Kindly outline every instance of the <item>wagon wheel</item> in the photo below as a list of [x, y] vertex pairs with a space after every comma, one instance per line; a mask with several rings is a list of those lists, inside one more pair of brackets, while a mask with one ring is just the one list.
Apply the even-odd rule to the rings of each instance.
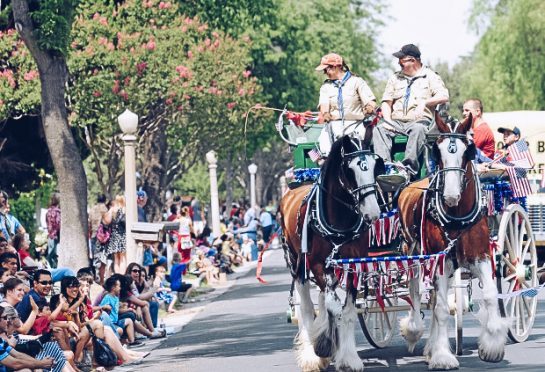
[[464, 300], [465, 302], [461, 276], [461, 270], [459, 267], [455, 272], [454, 282], [455, 314], [454, 312], [456, 336], [455, 338], [456, 350], [456, 355], [462, 355], [463, 351], [463, 320]]
[[[500, 255], [498, 259], [497, 280], [498, 293], [509, 294], [522, 289], [536, 287], [538, 283], [537, 272], [537, 257], [534, 237], [529, 219], [525, 210], [519, 204], [511, 204], [505, 210], [502, 215], [498, 232], [498, 251]], [[537, 296], [531, 297], [518, 295], [513, 297], [499, 300], [499, 306], [502, 317], [513, 319], [507, 330], [510, 338], [515, 342], [522, 342], [526, 340], [530, 333], [536, 316]]]
[[390, 343], [395, 331], [397, 320], [397, 311], [388, 311], [388, 309], [397, 306], [398, 300], [394, 297], [388, 297], [384, 298], [386, 312], [383, 312], [375, 298], [370, 296], [363, 298], [363, 295], [360, 291], [357, 302], [358, 306], [364, 312], [358, 312], [358, 317], [360, 325], [364, 334], [371, 345], [376, 348], [384, 348]]

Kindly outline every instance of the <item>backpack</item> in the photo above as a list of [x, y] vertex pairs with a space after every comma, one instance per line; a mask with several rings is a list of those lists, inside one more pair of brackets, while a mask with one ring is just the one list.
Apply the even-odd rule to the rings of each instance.
[[98, 228], [97, 230], [96, 237], [98, 241], [102, 244], [105, 244], [109, 242], [110, 236], [111, 235], [109, 227], [106, 226], [102, 223], [100, 223]]
[[110, 347], [104, 340], [97, 337], [96, 336], [89, 325], [86, 326], [92, 338], [93, 346], [93, 353], [96, 363], [104, 367], [113, 367], [118, 365], [118, 360], [117, 356]]

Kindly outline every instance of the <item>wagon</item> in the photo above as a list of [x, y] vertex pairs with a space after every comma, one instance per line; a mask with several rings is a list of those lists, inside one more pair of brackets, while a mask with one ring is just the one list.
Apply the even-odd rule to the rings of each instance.
[[[509, 196], [510, 185], [503, 172], [492, 171], [482, 176], [481, 186], [488, 203], [488, 216], [490, 231], [490, 246], [494, 259], [496, 281], [499, 294], [499, 306], [502, 317], [512, 320], [509, 326], [509, 337], [515, 342], [523, 342], [529, 337], [535, 318], [538, 298], [529, 291], [519, 295], [524, 289], [535, 288], [538, 284], [538, 267], [534, 236], [524, 203]], [[436, 270], [441, 259], [438, 255], [413, 255], [403, 246], [400, 231], [396, 226], [397, 210], [393, 207], [384, 210], [377, 225], [381, 235], [375, 234], [375, 242], [369, 258], [337, 260], [336, 264], [348, 271], [365, 270], [365, 265], [369, 265], [368, 273], [375, 270], [376, 275], [367, 274], [365, 282], [358, 283], [358, 296], [356, 301], [359, 323], [368, 342], [376, 348], [384, 348], [389, 344], [396, 331], [397, 312], [410, 310], [411, 306], [407, 299], [409, 292], [407, 281], [414, 268], [401, 267], [408, 262], [414, 262], [418, 270]], [[294, 167], [290, 173], [289, 186], [293, 188], [305, 183], [315, 181], [320, 170], [309, 155], [317, 145], [318, 135], [324, 126], [311, 122], [299, 126], [290, 121], [284, 122], [284, 111], [275, 126], [282, 139], [289, 144], [294, 157]], [[455, 320], [456, 351], [459, 356], [462, 352], [463, 317], [472, 307], [472, 276], [458, 269], [455, 274], [451, 305], [451, 312]], [[421, 288], [426, 289], [422, 299], [421, 309], [430, 309], [435, 299], [429, 277], [421, 275]], [[287, 313], [288, 322], [297, 322], [299, 302], [292, 288], [290, 295], [290, 308]], [[393, 159], [398, 160], [402, 158], [407, 136], [395, 136], [393, 148]], [[427, 152], [423, 152], [421, 175], [427, 174], [430, 169]], [[386, 284], [387, 291], [377, 290], [381, 276], [395, 278]], [[384, 197], [389, 201], [396, 190], [386, 190]]]

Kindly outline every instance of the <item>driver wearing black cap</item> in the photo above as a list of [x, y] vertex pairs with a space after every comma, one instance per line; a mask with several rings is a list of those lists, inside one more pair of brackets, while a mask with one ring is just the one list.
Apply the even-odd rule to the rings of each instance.
[[381, 107], [384, 120], [375, 127], [373, 138], [375, 152], [387, 162], [391, 162], [391, 153], [393, 137], [398, 134], [404, 134], [408, 136], [408, 140], [402, 164], [390, 167], [390, 173], [380, 177], [383, 181], [396, 184], [408, 182], [408, 175], [403, 168], [414, 174], [418, 172], [419, 168], [418, 158], [424, 147], [426, 135], [429, 126], [433, 119], [433, 111], [436, 105], [447, 102], [449, 98], [449, 93], [440, 76], [429, 68], [422, 65], [420, 49], [415, 45], [409, 44], [404, 46], [397, 52], [393, 53], [394, 57], [398, 58], [401, 70], [393, 74], [388, 81], [382, 99]]

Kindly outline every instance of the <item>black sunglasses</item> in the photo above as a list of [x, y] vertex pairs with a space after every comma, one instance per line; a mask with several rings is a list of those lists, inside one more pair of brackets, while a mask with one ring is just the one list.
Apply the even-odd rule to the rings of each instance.
[[142, 271], [139, 269], [132, 269], [131, 272], [139, 273]]
[[52, 285], [53, 283], [53, 281], [39, 281], [38, 283], [45, 286], [46, 285]]

